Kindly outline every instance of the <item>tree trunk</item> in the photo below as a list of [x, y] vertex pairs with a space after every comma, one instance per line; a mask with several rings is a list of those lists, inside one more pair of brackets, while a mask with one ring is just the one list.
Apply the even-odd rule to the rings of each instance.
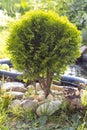
[[47, 71], [46, 84], [44, 92], [45, 92], [45, 98], [47, 98], [47, 97], [51, 91], [50, 90], [52, 79], [52, 74], [48, 69]]
[[45, 94], [45, 98], [47, 98], [47, 97], [51, 91], [50, 90], [52, 79], [52, 73], [51, 72], [47, 70], [47, 73], [46, 78], [42, 77], [37, 78], [39, 79], [40, 88], [41, 87], [42, 88]]

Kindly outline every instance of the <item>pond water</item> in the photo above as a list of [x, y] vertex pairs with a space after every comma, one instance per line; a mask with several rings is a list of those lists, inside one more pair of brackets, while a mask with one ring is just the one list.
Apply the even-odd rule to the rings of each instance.
[[66, 72], [64, 73], [67, 75], [72, 75], [82, 77], [87, 79], [87, 62], [80, 62], [80, 63], [70, 66]]

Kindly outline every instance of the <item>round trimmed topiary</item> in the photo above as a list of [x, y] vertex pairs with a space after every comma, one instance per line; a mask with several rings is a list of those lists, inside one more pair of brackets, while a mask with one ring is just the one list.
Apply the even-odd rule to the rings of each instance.
[[80, 49], [79, 51], [81, 40], [81, 36], [80, 31], [77, 30], [76, 26], [69, 22], [67, 18], [64, 16], [60, 17], [59, 15], [54, 12], [50, 11], [47, 12], [39, 10], [37, 11], [31, 11], [25, 14], [19, 21], [14, 23], [11, 29], [11, 32], [8, 38], [8, 42], [7, 47], [11, 56], [11, 59], [14, 65], [17, 70], [22, 71], [25, 77], [30, 80], [34, 80], [37, 79], [45, 93], [46, 97], [47, 97], [50, 91], [50, 88], [54, 73], [60, 74], [63, 70], [64, 71], [66, 66], [73, 63], [80, 54]]

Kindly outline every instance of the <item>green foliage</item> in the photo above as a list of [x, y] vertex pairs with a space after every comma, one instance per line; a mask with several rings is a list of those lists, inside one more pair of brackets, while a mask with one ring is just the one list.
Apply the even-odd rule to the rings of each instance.
[[68, 7], [68, 9], [66, 9], [66, 13], [65, 14], [69, 19], [71, 22], [75, 24], [78, 28], [79, 29], [82, 31], [83, 44], [87, 45], [85, 44], [87, 44], [87, 40], [86, 36], [87, 32], [86, 29], [87, 31], [87, 0], [72, 0], [74, 1], [70, 0], [72, 1], [67, 3]]
[[0, 111], [0, 125], [4, 124], [3, 123], [3, 121], [4, 123], [7, 117], [6, 112], [3, 110], [5, 109], [1, 110]]
[[66, 101], [64, 102], [63, 103], [58, 111], [57, 111], [50, 117], [48, 117], [48, 123], [53, 122], [51, 123], [55, 123], [54, 127], [53, 125], [51, 126], [55, 129], [57, 128], [59, 130], [85, 130], [86, 128], [87, 113], [84, 109], [80, 111], [80, 109], [76, 110], [76, 109], [70, 107], [70, 103]]
[[1, 90], [1, 92], [0, 102], [1, 106], [0, 104], [1, 108], [1, 109], [5, 109], [6, 110], [11, 102], [12, 101], [12, 97], [10, 95], [6, 94], [7, 93], [3, 90]]
[[3, 11], [4, 9], [6, 10], [8, 15], [13, 16], [15, 16], [16, 11], [17, 12], [21, 14], [23, 14], [27, 11], [32, 10], [42, 9], [43, 10], [53, 10], [60, 14], [61, 16], [61, 14], [64, 15], [68, 9], [69, 7], [70, 2], [71, 4], [71, 0], [65, 0], [67, 1], [63, 0], [54, 0], [56, 1], [52, 0], [31, 0], [33, 1], [29, 0], [0, 0], [0, 7]]
[[[77, 29], [83, 30], [83, 29], [87, 28], [86, 25], [87, 27], [87, 1], [85, 0], [54, 0], [56, 1], [52, 0], [0, 0], [0, 9], [1, 9], [10, 16], [18, 18], [20, 17], [17, 15], [21, 15], [25, 14], [25, 12], [32, 10], [38, 10], [36, 9], [46, 10], [44, 11], [52, 10], [59, 14], [60, 15], [66, 15], [72, 23], [73, 23], [79, 28]], [[83, 44], [86, 44], [87, 40], [85, 36], [84, 37], [84, 33], [82, 30], [83, 35], [82, 34], [83, 38]]]
[[85, 90], [82, 95], [81, 98], [81, 102], [84, 107], [86, 107], [87, 105], [87, 90]]
[[87, 1], [85, 0], [75, 0], [72, 2], [71, 3], [66, 13], [66, 14], [70, 20], [72, 22], [77, 25], [79, 29], [85, 28], [87, 24]]
[[10, 109], [10, 106], [8, 111], [12, 117], [13, 118], [15, 119], [24, 118], [24, 112], [21, 106], [15, 107], [14, 106], [12, 107]]
[[87, 45], [87, 25], [86, 27], [82, 29], [82, 31], [83, 43], [85, 45]]
[[20, 6], [20, 13], [23, 14], [27, 11], [29, 11], [30, 7], [30, 2], [25, 0], [21, 0], [21, 4], [19, 4]]
[[[6, 122], [7, 124], [8, 118], [7, 113], [8, 105], [10, 104], [11, 100], [11, 98], [3, 92], [0, 91], [0, 126], [4, 123]], [[3, 128], [3, 130], [5, 129], [4, 125], [3, 127], [0, 127], [1, 128]]]
[[3, 58], [7, 57], [6, 56], [5, 52], [6, 50], [5, 49], [6, 45], [1, 43], [0, 44], [0, 59]]
[[8, 127], [1, 125], [0, 126], [0, 130], [8, 130]]
[[56, 1], [52, 0], [35, 0], [37, 1], [34, 0], [30, 1], [30, 3], [31, 7], [30, 5], [31, 9], [35, 10], [39, 9], [44, 10], [52, 10], [56, 12], [61, 15], [64, 15], [66, 11], [67, 9], [68, 11], [69, 2], [70, 4], [71, 0], [65, 0], [67, 1], [63, 0], [54, 0]]
[[[29, 80], [34, 80], [38, 79], [38, 80], [42, 78], [43, 79], [38, 82], [42, 83], [42, 87], [45, 92], [46, 96], [48, 95], [50, 91], [50, 86], [55, 72], [58, 75], [65, 70], [63, 69], [68, 65], [73, 63], [76, 59], [76, 58], [80, 56], [80, 52], [79, 47], [80, 49], [81, 38], [80, 33], [74, 25], [68, 21], [68, 20], [65, 16], [59, 17], [55, 12], [49, 11], [44, 11], [38, 10], [36, 11], [31, 11], [27, 13], [23, 16], [21, 20], [15, 22], [11, 28], [11, 32], [8, 38], [7, 48], [11, 56], [11, 59], [15, 68], [20, 71], [23, 72], [25, 78]], [[14, 38], [14, 43], [13, 41]]]
[[0, 7], [1, 9], [6, 11], [8, 15], [12, 16], [13, 18], [17, 12], [21, 14], [25, 14], [23, 13], [30, 9], [29, 4], [30, 3], [29, 0], [1, 0], [0, 5]]
[[10, 31], [6, 30], [3, 29], [0, 33], [0, 58], [7, 58], [6, 45], [6, 40], [8, 36], [9, 32]]
[[5, 9], [8, 13], [10, 15], [14, 15], [14, 5], [15, 1], [11, 0], [1, 0], [1, 9], [4, 10]]
[[38, 121], [40, 126], [42, 126], [46, 124], [47, 120], [47, 116], [43, 116], [39, 118]]
[[[47, 69], [49, 68], [52, 72], [56, 72], [58, 69], [59, 73], [64, 67], [65, 66], [71, 63], [79, 56], [80, 38], [80, 33], [73, 24], [72, 24], [68, 21], [66, 17], [60, 17], [56, 14], [52, 12], [46, 12], [42, 11], [38, 10], [40, 11], [31, 11], [24, 16], [20, 21], [16, 22], [12, 28], [11, 33], [8, 39], [8, 49], [11, 55], [11, 57], [14, 64], [15, 62], [15, 67], [20, 71], [24, 71], [25, 74], [30, 77], [35, 76], [35, 77], [41, 74], [45, 75]], [[13, 41], [14, 38], [14, 43]]]

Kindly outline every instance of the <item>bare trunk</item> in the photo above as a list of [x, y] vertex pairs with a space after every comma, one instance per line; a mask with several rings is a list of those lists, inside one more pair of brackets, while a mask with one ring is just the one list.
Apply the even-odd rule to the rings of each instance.
[[46, 83], [45, 92], [45, 98], [47, 98], [47, 97], [51, 91], [50, 90], [52, 79], [52, 73], [49, 71], [47, 71]]
[[50, 85], [49, 84], [47, 85], [46, 86], [44, 90], [45, 94], [45, 97], [46, 99], [51, 91], [50, 90]]
[[47, 97], [51, 91], [50, 90], [52, 79], [52, 73], [51, 72], [47, 70], [47, 74], [46, 78], [42, 77], [39, 77], [39, 83], [45, 94], [45, 98], [47, 98]]

